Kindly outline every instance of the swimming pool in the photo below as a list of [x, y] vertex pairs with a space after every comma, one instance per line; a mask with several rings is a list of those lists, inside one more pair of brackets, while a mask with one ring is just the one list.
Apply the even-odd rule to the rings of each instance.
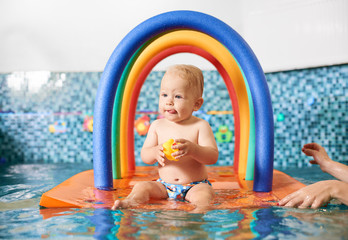
[[[113, 211], [106, 209], [67, 209], [56, 211], [49, 209], [40, 209], [38, 204], [42, 194], [63, 181], [77, 173], [92, 168], [92, 163], [65, 164], [2, 164], [0, 171], [0, 238], [7, 239], [39, 239], [44, 238], [63, 239], [67, 238], [88, 239], [188, 239], [256, 239], [260, 238], [273, 239], [348, 239], [348, 207], [343, 205], [331, 204], [326, 208], [315, 210], [307, 209], [303, 210], [279, 207], [261, 208], [225, 209], [213, 210], [203, 214], [194, 214], [183, 211], [163, 211], [121, 210]], [[326, 174], [321, 173], [318, 167], [301, 169], [279, 169], [307, 184], [320, 180], [331, 178]], [[43, 218], [48, 216], [47, 211], [50, 211], [50, 218]]]

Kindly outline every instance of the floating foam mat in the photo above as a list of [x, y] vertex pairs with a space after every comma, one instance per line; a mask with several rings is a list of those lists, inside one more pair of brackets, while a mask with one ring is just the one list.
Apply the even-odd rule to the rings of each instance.
[[[93, 170], [88, 170], [77, 174], [45, 193], [41, 196], [40, 206], [46, 208], [111, 208], [115, 200], [125, 198], [130, 193], [132, 188], [137, 182], [144, 181], [158, 180], [157, 167], [149, 166], [144, 167], [136, 167], [136, 170], [126, 178], [113, 180], [114, 191], [106, 191], [100, 190], [94, 187], [94, 181]], [[228, 166], [208, 167], [209, 178], [216, 194], [213, 204], [214, 208], [219, 209], [228, 209], [244, 207], [265, 207], [277, 205], [278, 200], [295, 191], [305, 186], [305, 185], [286, 174], [277, 170], [273, 170], [273, 184], [271, 192], [256, 192], [251, 190], [252, 183], [247, 183], [242, 185], [238, 182], [238, 178], [234, 173], [233, 167]], [[194, 209], [193, 205], [187, 202], [182, 201], [164, 200], [152, 200], [148, 203], [139, 205], [134, 208], [138, 209], [157, 210], [181, 210], [190, 211]]]

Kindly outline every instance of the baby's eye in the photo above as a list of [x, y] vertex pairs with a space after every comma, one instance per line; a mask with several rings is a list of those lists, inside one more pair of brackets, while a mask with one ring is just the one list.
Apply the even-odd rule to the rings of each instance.
[[180, 99], [184, 98], [180, 95], [176, 95], [175, 98]]
[[169, 96], [165, 93], [162, 93], [161, 95], [162, 97], [166, 97]]

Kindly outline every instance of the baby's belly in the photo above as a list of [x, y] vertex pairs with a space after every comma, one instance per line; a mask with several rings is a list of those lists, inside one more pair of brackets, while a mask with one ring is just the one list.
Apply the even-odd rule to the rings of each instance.
[[208, 178], [206, 167], [202, 164], [195, 162], [196, 163], [180, 164], [168, 164], [164, 167], [159, 168], [159, 175], [162, 180], [168, 183], [175, 184], [186, 184], [197, 181], [200, 181]]

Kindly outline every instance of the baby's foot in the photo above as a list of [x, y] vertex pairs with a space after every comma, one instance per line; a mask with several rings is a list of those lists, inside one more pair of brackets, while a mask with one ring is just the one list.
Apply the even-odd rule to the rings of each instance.
[[213, 206], [207, 205], [209, 206], [205, 205], [202, 205], [204, 206], [196, 206], [192, 211], [191, 209], [190, 213], [197, 213], [204, 214], [209, 211], [214, 209]]
[[113, 210], [123, 208], [129, 208], [129, 207], [137, 205], [137, 202], [133, 201], [129, 199], [125, 199], [123, 200], [116, 200], [114, 203], [113, 207], [111, 209]]

